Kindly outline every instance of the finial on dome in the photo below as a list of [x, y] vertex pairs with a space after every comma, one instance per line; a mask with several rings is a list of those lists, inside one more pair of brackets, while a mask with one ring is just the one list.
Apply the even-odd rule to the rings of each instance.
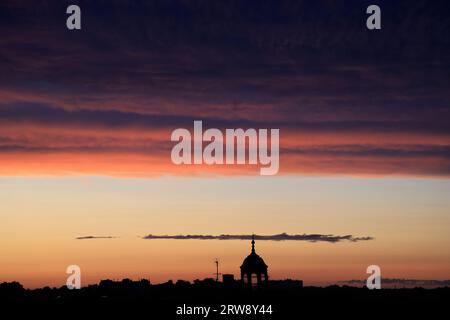
[[252, 247], [252, 253], [255, 253], [255, 246], [254, 233], [252, 236], [252, 243], [251, 241]]

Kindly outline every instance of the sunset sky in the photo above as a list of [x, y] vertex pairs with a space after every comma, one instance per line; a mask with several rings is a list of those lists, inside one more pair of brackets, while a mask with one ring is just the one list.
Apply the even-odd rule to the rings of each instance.
[[[383, 278], [450, 279], [450, 30], [449, 5], [446, 1], [378, 1], [383, 13], [382, 30], [370, 31], [365, 27], [367, 1], [172, 1], [40, 1], [33, 5], [23, 1], [2, 0], [0, 10], [0, 282], [16, 280], [28, 287], [65, 285], [67, 265], [80, 265], [83, 285], [107, 278], [149, 278], [152, 282], [213, 277], [215, 257], [220, 259], [220, 272], [238, 275], [241, 262], [250, 251], [249, 240], [144, 240], [145, 235], [296, 234], [349, 235], [374, 238], [362, 241], [257, 241], [256, 250], [267, 262], [271, 279], [303, 279], [306, 284], [322, 284], [351, 279], [365, 279], [367, 265], [380, 265]], [[174, 165], [171, 161], [171, 132], [178, 128], [193, 129], [193, 120], [202, 120], [205, 128], [280, 128], [280, 172], [277, 176], [261, 177], [258, 166], [196, 165]], [[78, 4], [82, 11], [82, 30], [66, 30], [67, 5]], [[112, 237], [79, 240], [83, 236]]]

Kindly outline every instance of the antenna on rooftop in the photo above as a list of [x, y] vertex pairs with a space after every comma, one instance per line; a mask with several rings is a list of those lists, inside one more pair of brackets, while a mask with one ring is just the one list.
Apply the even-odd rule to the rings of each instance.
[[219, 280], [219, 275], [221, 275], [221, 273], [219, 273], [219, 261], [216, 257], [215, 261], [216, 267], [216, 271], [215, 276], [216, 274], [216, 282], [220, 281]]

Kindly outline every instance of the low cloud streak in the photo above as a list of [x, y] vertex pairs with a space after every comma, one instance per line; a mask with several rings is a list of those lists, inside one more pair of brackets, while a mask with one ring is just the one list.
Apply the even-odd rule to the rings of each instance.
[[77, 240], [82, 240], [99, 239], [113, 239], [117, 237], [111, 236], [82, 236], [74, 238]]
[[[393, 278], [382, 278], [382, 283], [388, 285], [410, 286], [431, 287], [441, 287], [450, 286], [450, 279], [445, 280], [427, 279], [415, 279]], [[353, 280], [341, 281], [338, 283], [353, 285], [365, 285], [367, 280], [363, 279], [351, 279]]]
[[[345, 241], [355, 242], [362, 241], [374, 240], [374, 238], [369, 236], [361, 237], [356, 237], [352, 235], [343, 235], [321, 234], [294, 234], [280, 233], [282, 234], [266, 235], [254, 235], [255, 240], [274, 241], [297, 241], [320, 242], [326, 242], [335, 243]], [[246, 235], [230, 235], [226, 234], [218, 235], [154, 235], [150, 234], [142, 238], [151, 240], [156, 239], [190, 240], [249, 240], [252, 238], [252, 234]]]

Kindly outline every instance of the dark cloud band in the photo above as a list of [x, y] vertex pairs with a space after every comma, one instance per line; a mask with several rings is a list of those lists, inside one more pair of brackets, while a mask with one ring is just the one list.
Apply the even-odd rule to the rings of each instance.
[[[3, 0], [0, 4], [0, 27], [4, 35], [0, 44], [0, 160], [5, 159], [0, 168], [15, 167], [10, 172], [32, 173], [40, 167], [29, 168], [30, 157], [53, 153], [68, 153], [72, 156], [141, 154], [168, 157], [170, 131], [179, 128], [191, 128], [193, 120], [203, 120], [206, 128], [279, 128], [281, 133], [281, 172], [332, 174], [386, 174], [448, 176], [450, 171], [450, 72], [450, 45], [446, 31], [449, 24], [448, 1], [396, 1], [380, 0], [376, 3], [383, 8], [383, 29], [371, 34], [365, 27], [365, 5], [357, 0], [333, 2], [327, 1], [285, 0], [251, 1], [231, 0], [225, 5], [219, 1], [118, 1], [114, 0], [78, 1], [83, 11], [83, 30], [69, 33], [64, 22], [65, 2], [47, 0], [38, 8], [15, 0]], [[51, 156], [34, 161], [40, 165], [47, 161], [61, 171], [80, 172], [78, 167], [66, 167], [66, 162], [54, 164]], [[126, 130], [153, 133], [167, 143], [146, 142], [139, 134], [127, 135]], [[311, 146], [284, 144], [287, 135], [298, 135], [290, 140], [319, 142]], [[125, 160], [119, 167], [105, 173], [124, 171], [134, 174]], [[162, 171], [145, 168], [151, 174]], [[338, 146], [326, 145], [331, 140]], [[90, 136], [83, 139], [76, 135]]]

